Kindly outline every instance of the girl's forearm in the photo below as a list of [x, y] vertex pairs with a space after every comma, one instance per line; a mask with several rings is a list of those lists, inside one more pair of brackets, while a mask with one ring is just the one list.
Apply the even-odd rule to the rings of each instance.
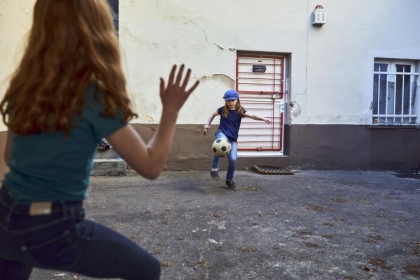
[[214, 115], [211, 115], [208, 120], [205, 126], [206, 127], [210, 127], [211, 124], [214, 118]]
[[175, 134], [176, 122], [179, 113], [170, 112], [170, 113], [163, 110], [161, 119], [156, 131], [152, 138], [147, 145], [147, 150], [149, 155], [153, 162], [157, 167], [159, 169], [163, 168], [166, 161], [169, 155], [174, 137]]

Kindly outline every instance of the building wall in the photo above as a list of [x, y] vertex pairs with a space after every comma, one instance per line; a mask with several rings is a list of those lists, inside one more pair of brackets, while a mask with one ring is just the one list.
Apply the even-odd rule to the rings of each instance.
[[[155, 102], [155, 108], [148, 105], [154, 101], [155, 77], [168, 70], [172, 63], [183, 62], [194, 69], [194, 78], [202, 81], [194, 96], [189, 100], [179, 118], [179, 123], [183, 125], [182, 139], [177, 140], [181, 143], [194, 140], [196, 150], [189, 152], [176, 145], [168, 164], [174, 168], [208, 168], [208, 162], [212, 155], [208, 155], [212, 139], [200, 140], [201, 127], [193, 124], [203, 124], [211, 112], [219, 106], [223, 92], [230, 87], [235, 87], [235, 67], [236, 51], [290, 54], [291, 100], [300, 106], [300, 114], [289, 115], [289, 122], [285, 130], [285, 156], [240, 158], [238, 168], [247, 168], [257, 163], [283, 164], [297, 168], [360, 169], [413, 169], [419, 166], [418, 148], [419, 130], [385, 129], [370, 129], [372, 92], [372, 72], [375, 57], [383, 57], [420, 60], [420, 37], [413, 36], [420, 21], [416, 14], [420, 5], [418, 0], [365, 1], [359, 0], [345, 2], [329, 0], [323, 1], [265, 1], [263, 6], [260, 2], [246, 1], [215, 1], [210, 5], [201, 1], [184, 0], [171, 3], [148, 1], [121, 4], [120, 32], [126, 56], [131, 58], [126, 63], [133, 95], [138, 109], [142, 116], [137, 122], [144, 124], [156, 122], [159, 118], [160, 104]], [[312, 26], [310, 17], [317, 4], [322, 4], [327, 12], [327, 23], [321, 27]], [[140, 75], [133, 75], [139, 65], [151, 66], [147, 71], [139, 71]], [[151, 94], [145, 97], [143, 91]]]
[[[0, 68], [0, 98], [3, 96], [8, 86], [9, 79], [19, 62], [25, 46], [26, 36], [31, 24], [33, 7], [35, 0], [15, 1], [17, 0], [2, 0], [0, 3], [0, 55], [1, 59]], [[4, 174], [8, 169], [3, 159], [3, 153], [6, 141], [6, 127], [1, 120], [0, 123], [0, 180]]]
[[[0, 68], [0, 96], [2, 96], [7, 88], [9, 79], [19, 62], [22, 54], [23, 53], [26, 40], [26, 36], [31, 24], [32, 18], [31, 18], [33, 7], [35, 0], [18, 1], [12, 0], [2, 0], [0, 3], [0, 55], [1, 59]], [[0, 122], [0, 131], [7, 129], [2, 122]]]
[[[329, 125], [315, 125], [311, 124], [286, 126], [286, 150], [284, 156], [239, 157], [236, 169], [241, 170], [251, 169], [255, 164], [285, 166], [294, 169], [324, 169], [363, 170], [418, 170], [420, 166], [420, 147], [419, 143], [420, 135], [420, 129], [409, 129], [399, 130], [395, 129], [373, 128], [361, 125], [343, 125], [339, 124]], [[213, 155], [211, 148], [214, 138], [201, 136], [202, 125], [184, 125], [180, 124], [177, 128], [173, 148], [165, 168], [169, 170], [205, 170], [210, 169]], [[145, 140], [150, 139], [157, 125], [143, 124], [132, 124]], [[221, 159], [221, 170], [227, 170], [227, 159]], [[210, 135], [214, 132], [216, 128], [211, 128]]]
[[299, 121], [300, 124], [356, 124], [365, 125], [371, 122], [371, 111], [369, 107], [372, 100], [373, 74], [374, 57], [381, 57], [399, 59], [420, 59], [420, 37], [414, 35], [420, 26], [420, 19], [417, 12], [420, 7], [420, 1], [412, 0], [406, 0], [402, 1], [394, 0], [365, 1], [361, 0], [349, 1], [331, 1], [309, 1], [309, 13], [319, 3], [323, 4], [327, 14], [327, 23], [320, 28], [309, 26], [308, 33], [308, 74], [306, 99], [302, 107], [305, 112], [305, 120]]
[[[166, 77], [173, 63], [184, 63], [193, 69], [193, 79], [199, 79], [202, 83], [185, 106], [179, 117], [179, 123], [186, 124], [204, 123], [210, 114], [217, 108], [223, 105], [222, 95], [227, 89], [235, 87], [236, 73], [236, 50], [293, 53], [294, 76], [296, 80], [294, 86], [299, 92], [303, 92], [305, 83], [298, 82], [306, 79], [307, 22], [306, 1], [285, 1], [285, 5], [278, 5], [278, 1], [268, 1], [267, 5], [262, 6], [258, 1], [225, 1], [217, 0], [212, 2], [187, 0], [175, 1], [159, 1], [148, 0], [139, 2], [120, 1], [120, 34], [129, 81], [129, 88], [141, 117], [138, 121], [142, 123], [155, 122], [159, 121], [161, 105], [158, 101], [158, 77]], [[271, 10], [270, 3], [277, 7]]]
[[[361, 0], [343, 1], [329, 0], [317, 1], [313, 0], [215, 1], [180, 0], [176, 1], [119, 1], [119, 33], [123, 58], [123, 64], [128, 80], [128, 88], [139, 118], [132, 123], [146, 140], [159, 122], [161, 107], [158, 90], [159, 77], [167, 78], [171, 65], [183, 63], [194, 70], [191, 81], [200, 80], [201, 84], [184, 106], [178, 120], [178, 128], [172, 153], [167, 165], [167, 169], [208, 169], [211, 159], [211, 136], [202, 137], [202, 126], [213, 111], [223, 105], [222, 95], [226, 89], [235, 88], [237, 51], [285, 54], [289, 57], [290, 81], [290, 100], [296, 103], [301, 109], [299, 114], [289, 114], [285, 129], [285, 150], [283, 156], [269, 157], [240, 157], [237, 168], [248, 168], [254, 164], [272, 164], [287, 165], [295, 168], [348, 169], [412, 169], [420, 166], [419, 149], [419, 129], [369, 129], [372, 112], [369, 108], [372, 98], [372, 76], [374, 57], [420, 60], [420, 36], [415, 36], [420, 22], [418, 15], [420, 0]], [[30, 26], [33, 0], [20, 1], [4, 0], [0, 2], [0, 54], [3, 60], [0, 66], [0, 80], [4, 81], [15, 67], [20, 57], [25, 35]], [[327, 13], [327, 23], [321, 27], [311, 25], [311, 16], [316, 5], [323, 5]], [[4, 93], [7, 83], [3, 82], [0, 86], [0, 92]], [[215, 130], [216, 119], [211, 130]]]

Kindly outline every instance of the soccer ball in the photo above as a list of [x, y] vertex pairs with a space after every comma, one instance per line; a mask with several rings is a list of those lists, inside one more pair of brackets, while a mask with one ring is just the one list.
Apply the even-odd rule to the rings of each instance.
[[213, 151], [217, 156], [221, 157], [228, 156], [229, 153], [231, 149], [231, 144], [228, 139], [224, 138], [217, 138], [213, 143], [212, 147]]

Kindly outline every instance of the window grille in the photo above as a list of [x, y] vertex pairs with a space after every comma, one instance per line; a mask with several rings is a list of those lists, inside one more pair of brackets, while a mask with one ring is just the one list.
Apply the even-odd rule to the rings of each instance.
[[419, 74], [416, 70], [416, 66], [415, 62], [395, 61], [375, 60], [374, 66], [373, 83], [372, 120], [372, 124], [385, 125], [416, 125], [418, 122], [419, 101], [417, 95], [417, 84]]

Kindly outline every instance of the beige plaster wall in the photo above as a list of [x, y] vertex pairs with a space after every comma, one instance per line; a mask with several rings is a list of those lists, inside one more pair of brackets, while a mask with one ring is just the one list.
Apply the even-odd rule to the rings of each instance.
[[166, 78], [172, 63], [184, 63], [193, 69], [193, 76], [191, 82], [198, 79], [202, 83], [185, 105], [179, 117], [178, 124], [203, 124], [214, 110], [224, 104], [222, 97], [225, 90], [235, 87], [236, 75], [236, 54], [238, 50], [281, 53], [292, 53], [292, 74], [294, 78], [292, 87], [299, 93], [305, 92], [306, 68], [307, 33], [307, 5], [306, 0], [226, 1], [221, 0], [209, 1], [184, 0], [174, 1], [163, 1], [146, 0], [142, 1], [120, 1], [120, 38], [125, 60], [124, 62], [128, 78], [130, 92], [141, 118], [134, 122], [147, 123], [155, 123], [159, 121], [161, 107], [158, 95], [158, 83], [160, 75]]
[[[158, 91], [159, 77], [167, 77], [172, 64], [184, 63], [193, 69], [192, 83], [198, 79], [202, 84], [187, 102], [178, 120], [178, 124], [203, 124], [210, 113], [223, 104], [222, 95], [226, 89], [235, 87], [236, 75], [236, 51], [268, 52], [290, 54], [291, 72], [291, 99], [299, 104], [302, 113], [291, 117], [293, 124], [365, 124], [370, 118], [369, 106], [371, 99], [371, 74], [374, 57], [385, 57], [407, 59], [420, 59], [420, 37], [414, 35], [420, 22], [417, 12], [420, 8], [420, 0], [387, 0], [385, 6], [382, 1], [355, 0], [344, 3], [334, 0], [299, 0], [231, 1], [215, 0], [210, 2], [193, 0], [163, 1], [146, 0], [138, 1], [126, 1], [120, 0], [120, 38], [124, 66], [128, 79], [128, 87], [136, 109], [140, 116], [136, 123], [155, 124], [159, 122], [161, 107]], [[0, 97], [7, 86], [7, 80], [19, 60], [25, 41], [25, 36], [30, 25], [34, 0], [1, 0], [0, 5], [0, 53], [2, 60], [0, 67]], [[321, 27], [312, 26], [311, 18], [315, 5], [323, 5], [327, 13], [327, 23]], [[0, 123], [0, 131], [5, 129]]]
[[[26, 42], [26, 36], [31, 25], [32, 19], [32, 13], [35, 0], [0, 0], [0, 56], [1, 60], [0, 67], [0, 98], [2, 98], [8, 86], [9, 80], [20, 60], [23, 53]], [[8, 170], [8, 168], [3, 159], [3, 153], [6, 141], [6, 126], [0, 121], [0, 180]]]
[[[26, 36], [32, 23], [32, 13], [35, 0], [0, 0], [0, 55], [1, 59], [0, 68], [0, 98], [3, 96], [8, 86], [9, 79], [20, 61], [22, 55], [26, 44]], [[0, 131], [7, 129], [1, 121], [0, 127]]]
[[[158, 77], [165, 76], [173, 63], [184, 63], [193, 69], [192, 81], [198, 79], [203, 81], [180, 114], [179, 124], [202, 124], [214, 109], [224, 103], [221, 97], [224, 91], [235, 86], [236, 54], [237, 50], [291, 54], [291, 99], [301, 107], [301, 114], [289, 116], [294, 124], [365, 124], [370, 122], [371, 112], [369, 108], [372, 97], [372, 73], [374, 57], [383, 57], [420, 60], [420, 37], [415, 35], [420, 19], [417, 15], [420, 5], [419, 0], [395, 0], [379, 1], [354, 0], [345, 2], [333, 0], [303, 0], [227, 1], [217, 0], [209, 2], [192, 0], [164, 1], [145, 0], [141, 1], [120, 1], [120, 34], [130, 92], [141, 118], [134, 122], [147, 123], [158, 123], [161, 108], [157, 93]], [[327, 23], [321, 27], [311, 25], [312, 16], [315, 6], [322, 4], [327, 13]]]
[[[370, 117], [369, 105], [372, 97], [372, 70], [375, 57], [420, 60], [420, 36], [416, 36], [420, 22], [420, 0], [356, 0], [348, 1], [326, 0], [266, 0], [262, 1], [226, 0], [205, 1], [191, 0], [164, 1], [146, 0], [138, 1], [120, 0], [120, 38], [124, 67], [128, 80], [128, 89], [140, 118], [133, 121], [144, 136], [149, 135], [150, 129], [159, 122], [161, 107], [158, 91], [160, 77], [166, 78], [173, 63], [184, 63], [193, 69], [191, 83], [198, 79], [202, 83], [185, 105], [178, 119], [179, 126], [173, 149], [174, 153], [167, 164], [175, 169], [182, 164], [186, 169], [192, 164], [196, 167], [207, 163], [211, 154], [206, 152], [212, 140], [201, 136], [201, 126], [215, 109], [223, 104], [222, 96], [225, 90], [236, 86], [236, 51], [268, 52], [286, 54], [290, 57], [291, 100], [299, 104], [302, 113], [291, 117], [291, 125], [302, 125], [303, 129], [297, 131], [305, 131], [305, 125], [320, 124], [327, 125], [360, 125], [363, 129]], [[25, 42], [25, 36], [30, 27], [32, 10], [35, 0], [0, 0], [0, 98], [7, 87], [7, 80], [19, 61]], [[327, 23], [321, 27], [312, 26], [311, 17], [315, 6], [322, 4], [327, 12]], [[291, 158], [311, 138], [303, 132], [297, 139], [293, 134], [285, 141], [291, 143]], [[195, 143], [196, 153], [190, 153], [191, 143]], [[6, 137], [0, 133], [0, 149]], [[0, 132], [5, 130], [4, 124], [0, 124]], [[0, 162], [0, 170], [5, 165]], [[367, 137], [366, 142], [372, 141]]]

